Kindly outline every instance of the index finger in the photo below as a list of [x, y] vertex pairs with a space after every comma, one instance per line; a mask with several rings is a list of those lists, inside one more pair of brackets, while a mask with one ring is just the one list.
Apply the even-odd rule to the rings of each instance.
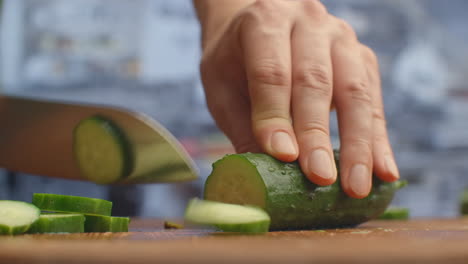
[[267, 16], [257, 15], [246, 18], [242, 25], [241, 42], [250, 98], [252, 126], [255, 137], [264, 151], [279, 159], [287, 162], [294, 161], [298, 155], [298, 148], [294, 131], [291, 124], [290, 111], [291, 89], [291, 60], [290, 33], [292, 24], [277, 21]]

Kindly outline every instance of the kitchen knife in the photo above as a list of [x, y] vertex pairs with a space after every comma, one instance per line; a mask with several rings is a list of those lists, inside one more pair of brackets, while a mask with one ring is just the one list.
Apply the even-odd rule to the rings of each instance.
[[25, 97], [20, 97], [0, 95], [0, 168], [31, 174], [81, 180], [85, 180], [80, 171], [73, 154], [73, 130], [80, 121], [91, 116], [98, 115], [107, 117], [119, 126], [124, 132], [134, 149], [134, 166], [131, 172], [119, 182], [130, 183], [175, 182], [192, 180], [197, 178], [198, 172], [193, 161], [174, 136], [158, 122], [143, 114], [116, 107], [87, 104], [32, 99]]

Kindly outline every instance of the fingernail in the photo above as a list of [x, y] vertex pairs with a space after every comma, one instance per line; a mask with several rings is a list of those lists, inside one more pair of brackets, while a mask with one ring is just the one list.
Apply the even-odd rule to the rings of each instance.
[[386, 168], [394, 177], [398, 179], [399, 177], [399, 172], [396, 164], [394, 160], [391, 155], [386, 155], [385, 158], [385, 164]]
[[296, 151], [297, 152], [292, 139], [291, 139], [290, 135], [285, 132], [280, 131], [274, 133], [271, 140], [271, 146], [274, 152], [278, 154], [283, 154], [296, 155]]
[[351, 190], [357, 195], [361, 196], [365, 196], [368, 194], [370, 185], [370, 176], [368, 170], [366, 166], [362, 164], [358, 164], [351, 168], [349, 179], [348, 177], [348, 179]]
[[325, 179], [334, 179], [335, 177], [335, 173], [336, 169], [334, 165], [331, 161], [330, 155], [324, 150], [322, 149], [317, 149], [310, 154], [308, 162], [308, 167], [309, 171], [318, 176]]

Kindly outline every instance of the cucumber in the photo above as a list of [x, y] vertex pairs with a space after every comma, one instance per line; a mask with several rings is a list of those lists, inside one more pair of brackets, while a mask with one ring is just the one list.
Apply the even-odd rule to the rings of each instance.
[[460, 209], [460, 213], [463, 215], [468, 215], [468, 189], [465, 189], [462, 194], [461, 197]]
[[78, 166], [83, 176], [89, 180], [99, 184], [109, 184], [117, 181], [130, 175], [134, 164], [134, 159], [131, 146], [124, 132], [111, 120], [101, 116], [97, 115], [81, 120], [74, 130], [73, 139], [73, 152]]
[[18, 201], [0, 200], [0, 235], [11, 235], [20, 234], [26, 232], [30, 227], [34, 223], [39, 219], [40, 214], [40, 210], [35, 206], [29, 203], [22, 202]]
[[32, 203], [42, 210], [45, 211], [56, 212], [75, 213], [89, 215], [101, 215], [110, 216], [112, 208], [112, 202], [100, 199], [75, 196], [53, 194], [41, 193], [34, 193], [33, 196]]
[[87, 215], [84, 227], [85, 232], [128, 232], [128, 227], [130, 220], [128, 217], [122, 217], [100, 216], [91, 216]]
[[401, 181], [386, 183], [373, 176], [373, 185], [371, 193], [364, 199], [355, 199], [348, 196], [341, 189], [339, 180], [330, 186], [318, 186], [309, 181], [302, 172], [297, 162], [291, 163], [286, 163], [279, 161], [268, 155], [262, 154], [244, 153], [227, 155], [213, 164], [213, 169], [205, 184], [204, 199], [228, 203], [246, 205], [253, 205], [264, 209], [271, 217], [271, 230], [294, 229], [314, 229], [348, 227], [355, 226], [378, 216], [383, 213], [392, 200], [396, 190], [404, 186], [407, 182]]
[[268, 231], [270, 223], [270, 217], [265, 211], [257, 207], [223, 203], [193, 198], [188, 205], [185, 214], [185, 219], [188, 221], [196, 224], [211, 225], [216, 227], [223, 231], [230, 232], [255, 233], [263, 233]]
[[164, 221], [164, 229], [183, 229], [184, 227], [183, 225], [170, 221]]
[[385, 220], [405, 220], [409, 219], [409, 210], [408, 208], [390, 207], [382, 214], [378, 217], [378, 219]]
[[84, 227], [85, 219], [84, 215], [80, 214], [42, 214], [36, 222], [32, 225], [28, 231], [28, 233], [34, 234], [35, 233], [80, 233], [84, 232]]

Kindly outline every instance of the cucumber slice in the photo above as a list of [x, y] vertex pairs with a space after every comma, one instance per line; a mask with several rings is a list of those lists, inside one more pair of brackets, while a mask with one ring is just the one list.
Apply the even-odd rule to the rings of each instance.
[[183, 225], [170, 221], [164, 221], [164, 229], [183, 229], [184, 227]]
[[382, 214], [378, 217], [378, 219], [385, 220], [405, 220], [409, 219], [409, 209], [407, 208], [390, 207]]
[[194, 198], [189, 203], [186, 210], [185, 217], [186, 220], [193, 223], [214, 226], [224, 231], [231, 232], [256, 233], [263, 233], [268, 231], [270, 223], [270, 216], [263, 210], [256, 207], [222, 203], [213, 201], [201, 200]]
[[[354, 226], [375, 218], [383, 213], [392, 200], [396, 190], [406, 185], [406, 181], [400, 181], [389, 183], [381, 181], [374, 176], [372, 191], [365, 199], [355, 199], [348, 196], [342, 191], [339, 181], [329, 186], [318, 186], [309, 181], [301, 171], [298, 163], [286, 163], [279, 161], [268, 155], [262, 154], [245, 153], [228, 155], [213, 164], [213, 169], [205, 184], [204, 199], [209, 200], [244, 205], [253, 205], [264, 209], [271, 217], [271, 229], [277, 230], [286, 229], [310, 229], [347, 227]], [[338, 165], [338, 156], [334, 157]]]
[[75, 213], [89, 215], [103, 215], [107, 216], [111, 215], [112, 202], [100, 199], [75, 196], [53, 194], [39, 193], [34, 193], [32, 203], [42, 210], [45, 211], [56, 212]]
[[85, 219], [84, 215], [80, 214], [42, 214], [36, 222], [32, 225], [28, 231], [28, 233], [80, 233], [84, 232], [84, 225]]
[[115, 182], [130, 175], [133, 168], [134, 160], [131, 145], [124, 133], [113, 121], [101, 116], [95, 116], [85, 119], [80, 122], [74, 130], [73, 145], [75, 159], [80, 169], [83, 176], [89, 180], [99, 184], [107, 184]]
[[40, 214], [40, 210], [35, 206], [29, 203], [22, 202], [18, 201], [0, 200], [0, 234], [11, 235], [20, 234], [25, 232], [29, 229], [31, 225], [39, 219]]
[[121, 217], [101, 216], [86, 216], [85, 227], [85, 232], [128, 232], [128, 227], [130, 220], [128, 217]]

